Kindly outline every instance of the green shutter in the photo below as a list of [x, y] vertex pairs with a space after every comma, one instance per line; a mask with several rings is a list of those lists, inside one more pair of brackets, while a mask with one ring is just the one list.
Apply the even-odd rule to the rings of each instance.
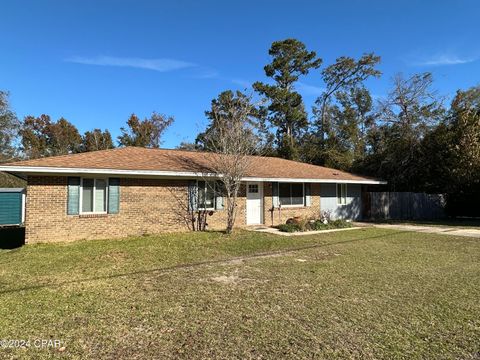
[[0, 225], [17, 225], [22, 223], [22, 192], [13, 192], [8, 189], [4, 192], [0, 192]]
[[272, 204], [274, 208], [278, 208], [279, 206], [279, 186], [278, 182], [272, 182]]
[[116, 214], [119, 213], [120, 193], [120, 179], [116, 178], [109, 178], [108, 187], [108, 213], [112, 214]]
[[215, 209], [218, 210], [223, 210], [224, 208], [224, 193], [223, 188], [224, 190], [224, 186], [223, 182], [219, 181], [217, 181], [215, 185]]
[[189, 211], [196, 211], [198, 207], [198, 190], [197, 181], [195, 180], [190, 180], [188, 184], [188, 207]]
[[67, 214], [70, 215], [78, 215], [79, 213], [80, 188], [80, 178], [78, 177], [68, 177], [68, 189], [67, 210]]
[[311, 206], [311, 184], [309, 183], [305, 183], [304, 186], [305, 204], [305, 206]]

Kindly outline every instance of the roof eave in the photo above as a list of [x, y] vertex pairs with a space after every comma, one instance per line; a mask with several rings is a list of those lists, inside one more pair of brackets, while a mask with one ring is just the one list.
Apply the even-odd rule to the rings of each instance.
[[[106, 169], [84, 168], [48, 167], [18, 166], [0, 166], [0, 171], [25, 175], [50, 175], [54, 174], [67, 175], [83, 175], [87, 174], [120, 176], [131, 177], [153, 177], [176, 178], [200, 178], [207, 177], [218, 178], [218, 175], [212, 173], [208, 174], [199, 172], [179, 171], [138, 170]], [[336, 178], [332, 179], [308, 178], [290, 178], [268, 177], [243, 177], [242, 181], [264, 181], [287, 182], [331, 183], [371, 184], [374, 185], [387, 184], [386, 181], [371, 179], [362, 179], [358, 180]]]

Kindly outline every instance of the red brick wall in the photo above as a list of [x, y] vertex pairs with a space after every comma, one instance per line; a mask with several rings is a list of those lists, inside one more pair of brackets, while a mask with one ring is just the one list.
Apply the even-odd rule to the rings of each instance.
[[287, 219], [296, 216], [318, 218], [320, 214], [320, 184], [311, 183], [311, 205], [307, 207], [303, 206], [297, 207], [284, 207], [281, 209], [273, 209], [272, 194], [272, 183], [268, 182], [264, 182], [264, 219], [265, 225], [272, 226], [285, 223]]
[[[67, 215], [67, 177], [59, 176], [28, 176], [28, 192], [26, 210], [26, 243], [68, 241], [83, 239], [94, 239], [123, 237], [131, 235], [137, 235], [188, 230], [186, 219], [188, 219], [187, 212], [182, 210], [182, 206], [186, 205], [188, 184], [187, 180], [134, 179], [130, 178], [120, 179], [120, 210], [118, 214], [93, 215]], [[207, 220], [209, 229], [224, 229], [226, 221], [226, 210], [214, 212]], [[239, 206], [236, 224], [240, 226], [245, 225], [245, 200], [243, 188], [242, 195], [239, 199]]]
[[[67, 215], [67, 176], [28, 176], [28, 183], [26, 213], [26, 239], [27, 243], [44, 242], [67, 241], [83, 239], [93, 239], [112, 238], [165, 232], [188, 231], [188, 217], [186, 209], [188, 180], [147, 179], [125, 178], [120, 179], [120, 210], [118, 214], [93, 215]], [[318, 217], [320, 210], [320, 184], [311, 184], [311, 190], [312, 199], [310, 207], [301, 207], [274, 209], [272, 222], [272, 188], [271, 183], [264, 183], [264, 216], [265, 226], [277, 225], [294, 216]], [[207, 220], [209, 229], [221, 230], [225, 228], [226, 220], [226, 210], [214, 212]], [[239, 199], [236, 226], [246, 226], [246, 207], [245, 188], [243, 185]]]

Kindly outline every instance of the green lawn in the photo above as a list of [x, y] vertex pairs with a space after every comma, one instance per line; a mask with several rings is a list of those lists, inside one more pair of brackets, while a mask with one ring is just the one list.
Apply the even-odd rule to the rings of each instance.
[[83, 241], [69, 244], [29, 245], [13, 250], [0, 250], [0, 339], [54, 339], [60, 339], [66, 350], [28, 348], [20, 349], [0, 349], [0, 358], [71, 358], [75, 359], [224, 358], [429, 359], [480, 359], [480, 239], [365, 228], [358, 230], [318, 235], [287, 237], [241, 231], [232, 236], [215, 233], [174, 234], [121, 240]]

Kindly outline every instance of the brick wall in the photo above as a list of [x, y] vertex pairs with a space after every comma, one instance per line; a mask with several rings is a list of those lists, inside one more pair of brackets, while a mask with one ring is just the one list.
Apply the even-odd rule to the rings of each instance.
[[[165, 232], [188, 231], [187, 222], [188, 217], [185, 208], [187, 201], [187, 180], [136, 179], [130, 178], [120, 179], [120, 210], [118, 214], [93, 215], [67, 215], [67, 177], [59, 176], [29, 176], [28, 181], [28, 192], [26, 210], [26, 243], [68, 241], [83, 239], [92, 239], [111, 238]], [[226, 222], [226, 210], [214, 212], [207, 220], [209, 229], [224, 229]], [[245, 191], [242, 187], [236, 225], [240, 226], [244, 225], [246, 217], [245, 208]]]
[[[26, 213], [26, 243], [68, 241], [83, 239], [93, 239], [112, 238], [165, 232], [188, 231], [187, 198], [188, 180], [139, 179], [129, 178], [120, 179], [120, 210], [118, 214], [93, 215], [67, 215], [67, 177], [61, 176], [28, 176], [28, 183]], [[320, 184], [311, 184], [311, 206], [276, 209], [272, 212], [272, 184], [265, 182], [264, 187], [264, 223], [269, 226], [284, 223], [288, 218], [296, 216], [318, 217], [320, 210]], [[221, 230], [225, 228], [226, 220], [226, 210], [216, 211], [207, 220], [209, 229]], [[245, 188], [243, 185], [239, 198], [236, 226], [246, 226], [246, 207]]]
[[272, 226], [281, 224], [286, 222], [287, 219], [295, 216], [319, 218], [320, 212], [320, 184], [311, 183], [311, 206], [305, 207], [306, 206], [294, 207], [284, 207], [280, 210], [277, 208], [272, 210], [273, 206], [272, 197], [272, 183], [268, 182], [264, 182], [264, 219], [265, 225]]

